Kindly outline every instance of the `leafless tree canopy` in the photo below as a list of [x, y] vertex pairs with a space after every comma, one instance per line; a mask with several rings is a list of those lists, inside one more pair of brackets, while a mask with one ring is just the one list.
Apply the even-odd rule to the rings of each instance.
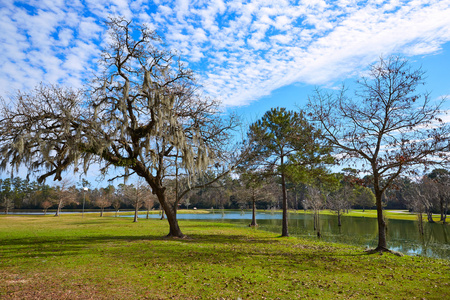
[[430, 99], [429, 94], [420, 94], [417, 90], [424, 82], [424, 72], [420, 69], [413, 70], [404, 59], [394, 56], [387, 59], [380, 59], [379, 63], [371, 66], [369, 75], [358, 81], [358, 88], [353, 98], [346, 97], [344, 88], [339, 95], [328, 94], [318, 90], [315, 95], [311, 97], [309, 105], [311, 118], [320, 125], [326, 137], [334, 146], [337, 152], [341, 154], [343, 158], [358, 159], [361, 163], [361, 171], [370, 173], [373, 177], [373, 184], [377, 204], [379, 228], [379, 244], [377, 249], [383, 250], [387, 248], [385, 235], [386, 227], [383, 219], [381, 201], [383, 193], [392, 185], [394, 180], [402, 173], [415, 171], [417, 167], [448, 163], [449, 157], [449, 141], [450, 133], [449, 126], [440, 119], [441, 114], [440, 103], [436, 104]]

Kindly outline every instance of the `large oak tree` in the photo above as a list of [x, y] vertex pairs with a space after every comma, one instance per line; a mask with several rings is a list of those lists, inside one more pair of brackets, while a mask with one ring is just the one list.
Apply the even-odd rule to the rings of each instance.
[[228, 144], [229, 130], [234, 126], [233, 119], [223, 119], [218, 110], [219, 103], [201, 96], [191, 71], [185, 67], [177, 56], [163, 48], [160, 38], [144, 25], [136, 25], [122, 18], [110, 20], [108, 45], [102, 54], [97, 73], [87, 89], [82, 91], [42, 84], [34, 92], [18, 94], [11, 107], [3, 105], [0, 117], [0, 137], [1, 167], [25, 165], [32, 171], [40, 172], [39, 182], [51, 176], [60, 181], [63, 173], [71, 166], [86, 172], [93, 163], [100, 163], [102, 173], [106, 175], [113, 166], [120, 177], [135, 174], [147, 182], [164, 210], [170, 226], [169, 236], [183, 237], [176, 218], [177, 202], [169, 201], [166, 195], [166, 178], [168, 174], [173, 175], [174, 161], [189, 177], [200, 174], [221, 157], [223, 146]]

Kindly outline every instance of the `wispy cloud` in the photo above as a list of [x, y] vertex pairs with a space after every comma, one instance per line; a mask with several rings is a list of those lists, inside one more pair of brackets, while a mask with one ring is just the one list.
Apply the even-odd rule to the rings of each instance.
[[228, 106], [245, 105], [285, 85], [300, 82], [311, 84], [326, 84], [352, 75], [360, 69], [378, 58], [380, 54], [401, 53], [408, 55], [424, 55], [438, 52], [443, 44], [450, 41], [450, 2], [446, 0], [386, 1], [364, 1], [346, 0], [329, 2], [320, 0], [288, 1], [244, 0], [177, 1], [159, 0], [151, 2], [140, 0], [134, 1], [128, 0], [44, 1], [9, 1], [0, 8], [0, 68], [0, 92], [3, 96], [15, 89], [24, 89], [42, 81], [49, 81], [81, 85], [83, 79], [88, 77], [99, 51], [105, 32], [104, 21], [108, 15], [120, 14], [149, 24], [164, 37], [170, 47], [179, 51], [192, 68], [198, 72], [206, 94], [220, 99]]

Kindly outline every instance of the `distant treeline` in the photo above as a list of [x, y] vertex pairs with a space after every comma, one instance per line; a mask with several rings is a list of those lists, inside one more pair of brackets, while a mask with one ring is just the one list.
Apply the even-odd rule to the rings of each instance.
[[[123, 209], [136, 208], [159, 209], [159, 203], [147, 185], [143, 183], [111, 185], [105, 188], [91, 188], [89, 182], [83, 180], [75, 185], [64, 181], [59, 185], [52, 186], [47, 184], [42, 184], [17, 177], [0, 179], [0, 209], [6, 212], [16, 209], [40, 209], [45, 210], [53, 208], [82, 209], [83, 205], [85, 209], [106, 208]], [[232, 176], [225, 176], [211, 186], [194, 190], [184, 196], [179, 208], [201, 208], [249, 209], [254, 199], [258, 209], [281, 209], [281, 202], [280, 184], [277, 177], [266, 178], [259, 186], [249, 186], [244, 177]], [[384, 197], [384, 205], [386, 209], [404, 209], [429, 211], [435, 213], [446, 214], [449, 200], [448, 186], [447, 182], [450, 178], [450, 173], [443, 169], [436, 169], [417, 182], [403, 176], [398, 180], [394, 189], [389, 190]], [[328, 191], [321, 191], [325, 195], [337, 195], [336, 192], [346, 186], [346, 190], [337, 196], [343, 200], [338, 209], [365, 208], [374, 208], [375, 202], [369, 177], [359, 178], [355, 174], [354, 170], [348, 169], [335, 175], [339, 184]], [[308, 195], [310, 187], [304, 184], [287, 183], [289, 209], [311, 209]], [[334, 209], [336, 204], [332, 201], [333, 197], [320, 197], [322, 202], [319, 207]], [[169, 187], [168, 197], [175, 198]], [[167, 185], [170, 187], [176, 185], [174, 180]]]

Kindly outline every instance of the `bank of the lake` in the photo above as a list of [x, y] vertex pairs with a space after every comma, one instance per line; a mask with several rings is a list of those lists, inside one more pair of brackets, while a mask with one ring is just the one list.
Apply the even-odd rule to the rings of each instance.
[[[424, 235], [420, 234], [416, 215], [404, 210], [388, 210], [384, 212], [388, 223], [388, 247], [392, 249], [408, 255], [413, 255], [450, 259], [450, 224], [424, 222]], [[342, 226], [338, 226], [336, 213], [325, 210], [320, 213], [319, 227], [321, 234], [321, 240], [329, 242], [343, 243], [363, 247], [376, 247], [378, 240], [378, 230], [375, 210], [352, 210], [342, 216]], [[252, 214], [251, 210], [242, 211], [215, 209], [204, 210], [198, 209], [180, 209], [178, 213], [178, 219], [233, 223], [237, 226], [248, 226]], [[317, 232], [314, 228], [313, 215], [308, 211], [297, 211], [291, 210], [288, 215], [289, 221], [289, 233], [293, 236], [310, 239], [317, 240]], [[276, 233], [281, 233], [281, 211], [267, 210], [259, 210], [256, 215], [260, 230], [270, 231]], [[161, 218], [160, 212], [154, 210], [149, 212], [148, 218]], [[118, 215], [124, 217], [130, 217], [134, 216], [134, 211], [121, 211]], [[117, 216], [114, 211], [105, 212], [104, 216]], [[147, 218], [147, 213], [140, 210], [140, 218]], [[62, 214], [77, 213], [66, 209]], [[84, 214], [99, 214], [99, 212], [88, 211]], [[21, 213], [36, 214], [35, 210]], [[435, 220], [439, 221], [439, 216], [435, 215]]]
[[248, 299], [341, 298], [362, 298], [409, 299], [413, 298], [442, 299], [450, 297], [450, 261], [420, 257], [385, 255], [366, 255], [361, 247], [346, 246], [298, 238], [280, 238], [278, 234], [237, 226], [227, 223], [214, 223], [180, 220], [180, 225], [188, 239], [168, 239], [163, 237], [168, 231], [167, 221], [154, 219], [148, 220], [142, 219], [136, 224], [126, 218], [100, 217], [90, 214], [81, 219], [79, 215], [66, 215], [56, 218], [52, 216], [0, 216], [0, 298], [5, 299], [170, 299]]
[[[310, 212], [298, 211], [289, 211], [288, 216], [289, 232], [291, 236], [315, 240], [319, 239], [316, 231], [320, 231], [320, 239], [327, 242], [341, 243], [370, 248], [375, 248], [378, 243], [378, 227], [375, 213], [367, 211], [354, 211], [341, 217], [342, 226], [338, 226], [337, 215], [328, 211], [322, 211], [319, 220], [319, 227], [315, 230], [313, 216]], [[393, 218], [387, 218], [387, 239], [389, 248], [404, 254], [450, 259], [450, 228], [448, 224], [424, 222], [422, 235], [419, 230], [418, 222], [410, 219], [411, 215], [408, 211], [394, 211], [385, 213]], [[211, 222], [228, 222], [244, 227], [250, 224], [252, 217], [252, 211], [212, 210], [198, 214], [196, 210], [191, 211], [181, 210], [178, 215], [178, 219], [210, 221]], [[281, 234], [282, 213], [278, 211], [260, 211], [256, 215], [259, 230], [263, 230]], [[159, 214], [152, 214], [149, 218], [159, 218]], [[146, 214], [141, 214], [140, 218], [147, 218]], [[130, 217], [132, 215], [121, 215]]]

